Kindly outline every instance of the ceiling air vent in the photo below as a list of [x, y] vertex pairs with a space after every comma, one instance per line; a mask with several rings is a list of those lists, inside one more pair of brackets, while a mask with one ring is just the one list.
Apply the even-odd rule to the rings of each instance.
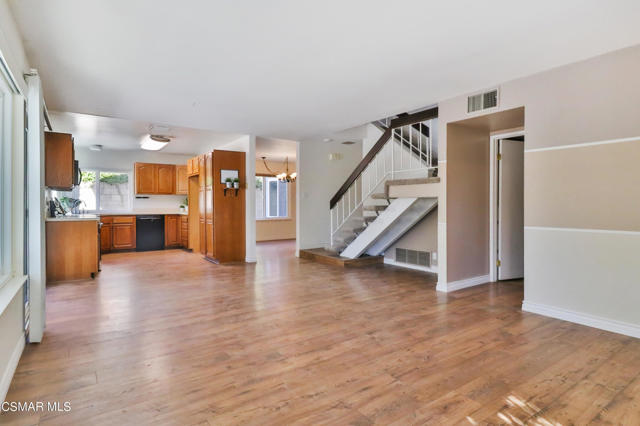
[[497, 107], [498, 103], [498, 89], [494, 89], [483, 93], [476, 94], [468, 97], [468, 113], [475, 112], [491, 108]]

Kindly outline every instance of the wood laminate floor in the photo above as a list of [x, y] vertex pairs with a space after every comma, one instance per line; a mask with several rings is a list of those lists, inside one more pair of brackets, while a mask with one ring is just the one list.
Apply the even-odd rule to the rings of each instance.
[[530, 424], [640, 423], [640, 340], [522, 312], [523, 283], [513, 282], [483, 285], [448, 294], [436, 293], [434, 275], [381, 265], [358, 269], [344, 269], [294, 258], [292, 242], [259, 244], [259, 264], [220, 266], [202, 260], [199, 255], [178, 250], [104, 255], [103, 270], [97, 280], [53, 285], [47, 291], [47, 327], [44, 342], [26, 347], [6, 401], [69, 401], [72, 411], [0, 415], [0, 423], [74, 425], [101, 424], [115, 425], [328, 424]]

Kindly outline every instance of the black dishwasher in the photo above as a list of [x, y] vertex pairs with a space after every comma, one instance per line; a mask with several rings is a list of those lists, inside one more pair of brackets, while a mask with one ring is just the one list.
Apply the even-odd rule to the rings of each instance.
[[138, 215], [136, 218], [136, 251], [163, 250], [165, 237], [164, 234], [164, 215]]

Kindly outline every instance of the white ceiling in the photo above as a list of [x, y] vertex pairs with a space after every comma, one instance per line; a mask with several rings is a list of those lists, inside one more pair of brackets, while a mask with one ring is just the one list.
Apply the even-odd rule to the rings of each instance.
[[[73, 113], [63, 113], [55, 111], [50, 111], [50, 117], [54, 131], [73, 134], [76, 146], [85, 147], [96, 144], [102, 144], [104, 149], [119, 150], [140, 150], [140, 140], [149, 134], [149, 122], [135, 121]], [[170, 127], [169, 134], [175, 138], [159, 152], [174, 154], [199, 154], [224, 145], [238, 139], [242, 135], [220, 133], [209, 131], [178, 127]]]
[[267, 157], [267, 160], [276, 161], [284, 161], [287, 157], [291, 161], [295, 161], [297, 144], [295, 141], [277, 139], [263, 138], [260, 137], [256, 139], [256, 158]]
[[120, 0], [98, 1], [74, 0], [9, 0], [32, 66], [39, 70], [43, 78], [47, 104], [53, 109], [227, 132], [244, 133], [298, 140], [344, 129], [390, 115], [432, 104], [447, 98], [627, 46], [640, 43], [640, 2], [636, 0], [539, 0], [535, 1], [421, 0], [327, 0], [321, 1], [261, 0]]

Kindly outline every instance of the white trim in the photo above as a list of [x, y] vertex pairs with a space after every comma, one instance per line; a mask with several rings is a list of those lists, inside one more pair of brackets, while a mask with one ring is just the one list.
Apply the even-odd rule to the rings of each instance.
[[246, 257], [245, 260], [246, 263], [255, 263], [257, 262], [257, 258], [255, 257]]
[[489, 216], [489, 273], [490, 281], [497, 281], [497, 258], [498, 230], [496, 225], [498, 218], [499, 212], [497, 208], [497, 199], [498, 183], [496, 179], [498, 164], [496, 160], [497, 154], [497, 144], [499, 139], [508, 139], [512, 137], [525, 136], [524, 130], [495, 134], [490, 136], [490, 171], [489, 194], [490, 211]]
[[448, 283], [444, 283], [438, 282], [436, 289], [437, 291], [446, 292], [451, 292], [474, 286], [485, 284], [491, 282], [488, 274], [486, 275], [478, 276], [465, 279]]
[[8, 280], [4, 286], [0, 287], [0, 316], [13, 299], [19, 290], [21, 290], [25, 282], [26, 284], [27, 276], [23, 276], [15, 277]]
[[4, 371], [0, 380], [0, 401], [4, 402], [16, 369], [18, 365], [21, 356], [25, 347], [25, 337], [24, 333], [20, 333], [19, 338], [14, 347], [12, 354]]
[[441, 163], [445, 163], [448, 161], [446, 160], [440, 160], [439, 159], [438, 164]]
[[640, 325], [633, 324], [615, 320], [556, 307], [548, 305], [524, 300], [522, 304], [522, 311], [529, 312], [571, 322], [633, 337], [640, 338]]
[[578, 148], [610, 144], [629, 142], [639, 140], [640, 136], [632, 137], [614, 139], [582, 143], [565, 145], [561, 145], [549, 147], [529, 149], [525, 149], [525, 153], [547, 151], [565, 149]]
[[553, 227], [531, 226], [525, 226], [524, 229], [527, 230], [557, 231], [564, 232], [571, 232], [594, 233], [612, 234], [627, 235], [640, 236], [640, 231], [613, 230], [600, 229], [578, 228]]
[[418, 265], [408, 264], [410, 263], [399, 262], [389, 258], [384, 258], [383, 263], [394, 266], [426, 272], [435, 273], [437, 274], [438, 270], [437, 268], [432, 268]]

